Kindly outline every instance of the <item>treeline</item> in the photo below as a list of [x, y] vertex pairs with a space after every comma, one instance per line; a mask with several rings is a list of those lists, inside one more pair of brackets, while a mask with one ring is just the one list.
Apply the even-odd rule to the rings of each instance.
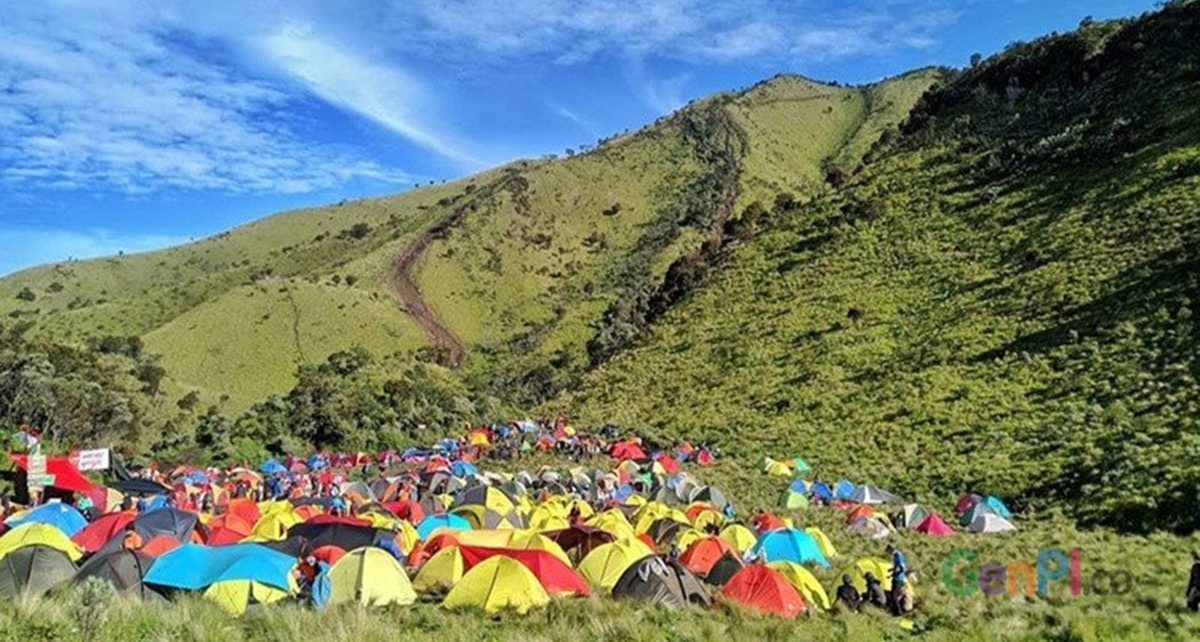
[[473, 392], [439, 367], [418, 363], [401, 370], [360, 349], [336, 353], [320, 364], [300, 367], [295, 386], [286, 394], [271, 397], [234, 416], [215, 406], [201, 407], [199, 393], [192, 391], [177, 399], [168, 399], [161, 386], [167, 375], [155, 355], [145, 354], [137, 337], [107, 337], [90, 340], [86, 346], [69, 346], [29, 337], [29, 324], [0, 325], [0, 437], [11, 437], [16, 431], [36, 429], [50, 452], [89, 446], [110, 446], [126, 456], [152, 458], [159, 461], [205, 463], [254, 462], [270, 455], [307, 452], [313, 449], [369, 450], [425, 443], [439, 435], [453, 433], [465, 422], [503, 414], [497, 401]]

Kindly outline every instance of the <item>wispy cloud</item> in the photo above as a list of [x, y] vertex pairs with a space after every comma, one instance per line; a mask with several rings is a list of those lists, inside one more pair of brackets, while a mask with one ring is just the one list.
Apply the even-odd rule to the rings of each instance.
[[148, 234], [118, 234], [103, 228], [76, 230], [0, 226], [0, 245], [6, 249], [0, 256], [0, 275], [8, 274], [25, 266], [69, 259], [81, 259], [112, 255], [122, 252], [133, 253], [163, 248], [185, 242], [185, 238], [168, 235]]
[[437, 106], [429, 97], [423, 84], [395, 64], [384, 64], [351, 51], [345, 44], [328, 41], [310, 25], [292, 24], [285, 27], [261, 41], [264, 51], [285, 73], [301, 81], [306, 88], [324, 100], [359, 114], [443, 156], [471, 169], [479, 168], [484, 164], [451, 140], [451, 136], [441, 131], [434, 123]]
[[407, 183], [406, 174], [352, 156], [348, 151], [306, 142], [296, 130], [296, 98], [277, 85], [251, 77], [195, 54], [187, 35], [152, 11], [99, 11], [100, 5], [44, 3], [9, 5], [0, 26], [0, 179], [9, 189], [105, 189], [136, 194], [166, 189], [199, 189], [232, 192], [303, 192], [335, 186], [354, 179]]

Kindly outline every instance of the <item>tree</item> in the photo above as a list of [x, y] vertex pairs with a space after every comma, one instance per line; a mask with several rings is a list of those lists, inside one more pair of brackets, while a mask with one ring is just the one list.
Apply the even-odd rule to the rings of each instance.
[[974, 68], [978, 67], [982, 62], [983, 56], [979, 53], [973, 53], [970, 58], [970, 67]]

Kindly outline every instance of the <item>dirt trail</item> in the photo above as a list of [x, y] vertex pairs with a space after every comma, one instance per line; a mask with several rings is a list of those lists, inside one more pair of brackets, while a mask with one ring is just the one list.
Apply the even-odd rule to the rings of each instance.
[[408, 314], [421, 326], [429, 340], [448, 354], [450, 368], [459, 368], [466, 356], [468, 349], [439, 318], [424, 299], [420, 289], [412, 278], [410, 272], [411, 265], [427, 247], [434, 237], [431, 231], [426, 231], [406, 246], [394, 259], [393, 266], [388, 278], [388, 283], [394, 295]]

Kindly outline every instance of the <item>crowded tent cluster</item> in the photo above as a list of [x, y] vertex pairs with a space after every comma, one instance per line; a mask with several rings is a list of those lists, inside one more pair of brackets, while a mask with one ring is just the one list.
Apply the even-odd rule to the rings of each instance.
[[[324, 454], [269, 460], [256, 467], [115, 470], [117, 479], [102, 487], [72, 468], [69, 457], [47, 458], [46, 467], [55, 469], [54, 485], [27, 507], [6, 504], [0, 547], [0, 595], [46, 592], [71, 583], [102, 580], [124, 593], [159, 601], [184, 593], [201, 593], [236, 614], [271, 603], [295, 600], [319, 608], [348, 604], [374, 606], [437, 602], [446, 607], [525, 612], [556, 599], [594, 595], [655, 602], [670, 607], [706, 607], [720, 601], [783, 617], [831, 609], [830, 597], [812, 569], [828, 569], [839, 554], [825, 533], [759, 512], [744, 522], [722, 490], [701, 482], [686, 466], [715, 464], [713, 450], [682, 443], [662, 448], [639, 438], [581, 435], [563, 425], [531, 429], [518, 422], [504, 427], [486, 426], [426, 448], [374, 454]], [[546, 451], [570, 452], [584, 442], [610, 456], [605, 466], [541, 467], [509, 474], [481, 469], [500, 450], [531, 442]], [[894, 574], [891, 561], [866, 557], [846, 564], [846, 577], [863, 591], [880, 582], [886, 590]], [[29, 463], [24, 455], [11, 456], [18, 469]]]
[[[767, 457], [762, 468], [767, 475], [792, 478], [780, 496], [779, 506], [788, 510], [803, 510], [815, 505], [846, 511], [846, 524], [852, 533], [873, 539], [886, 539], [900, 527], [926, 535], [945, 538], [959, 532], [936, 511], [904, 500], [891, 492], [866, 484], [856, 484], [845, 478], [833, 484], [822, 481], [803, 458], [797, 457], [787, 461], [777, 460]], [[1005, 503], [997, 497], [968, 492], [959, 499], [955, 506], [959, 526], [968, 532], [986, 534], [1011, 532], [1017, 530], [1011, 521], [1012, 513]]]

